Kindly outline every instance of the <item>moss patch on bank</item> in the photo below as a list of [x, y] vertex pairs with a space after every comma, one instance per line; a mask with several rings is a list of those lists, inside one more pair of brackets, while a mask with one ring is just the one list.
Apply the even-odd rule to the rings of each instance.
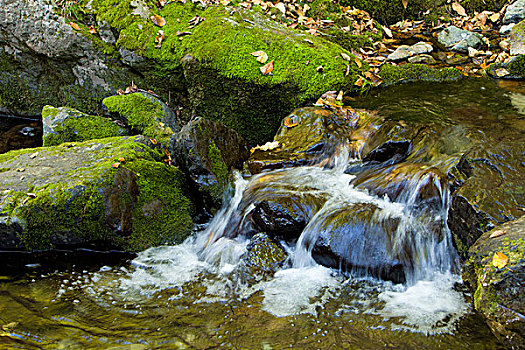
[[388, 86], [400, 83], [421, 81], [438, 82], [447, 82], [456, 81], [462, 78], [463, 76], [462, 72], [454, 68], [448, 68], [436, 69], [423, 64], [413, 64], [409, 63], [401, 66], [394, 66], [390, 64], [386, 64], [382, 66], [379, 74], [383, 80], [384, 84]]

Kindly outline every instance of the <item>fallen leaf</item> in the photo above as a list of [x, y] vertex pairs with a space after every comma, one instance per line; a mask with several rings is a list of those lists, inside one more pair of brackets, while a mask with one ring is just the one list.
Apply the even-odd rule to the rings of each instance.
[[119, 168], [119, 167], [121, 163], [117, 162], [115, 163], [113, 163], [112, 166], [114, 168]]
[[495, 13], [491, 15], [490, 14], [489, 18], [493, 23], [497, 22], [500, 18], [500, 14], [499, 13]]
[[92, 34], [97, 34], [97, 31], [93, 25], [91, 25], [89, 29], [89, 32]]
[[496, 230], [498, 231], [494, 231], [489, 237], [490, 238], [495, 238], [503, 235], [507, 233], [506, 232], [505, 230]]
[[273, 60], [271, 61], [265, 65], [261, 67], [260, 68], [261, 73], [264, 75], [270, 75], [274, 68], [273, 62], [275, 61]]
[[154, 145], [158, 144], [157, 143], [157, 140], [154, 138], [150, 138], [151, 143]]
[[2, 329], [5, 331], [9, 331], [13, 329], [19, 325], [19, 322], [11, 322], [7, 324], [2, 326]]
[[159, 30], [155, 39], [155, 44], [156, 42], [155, 48], [161, 48], [162, 42], [164, 38], [164, 34], [163, 30]]
[[178, 31], [177, 30], [176, 35], [180, 37], [181, 36], [191, 35], [192, 33], [193, 32], [185, 31]]
[[366, 83], [366, 79], [360, 76], [359, 76], [358, 80], [353, 84], [357, 86], [359, 87], [361, 87]]
[[293, 121], [292, 117], [288, 117], [284, 119], [284, 125], [288, 128], [290, 128], [294, 127], [298, 125], [298, 123]]
[[500, 252], [496, 252], [493, 257], [492, 262], [493, 266], [494, 266], [499, 269], [500, 269], [506, 266], [508, 262], [509, 258], [504, 254]]
[[119, 157], [119, 159], [117, 159], [121, 162], [124, 162], [125, 160], [125, 158], [123, 157]]
[[166, 20], [161, 16], [157, 14], [156, 14], [152, 16], [151, 15], [151, 19], [154, 24], [160, 27], [164, 26], [166, 24]]
[[251, 55], [256, 57], [258, 62], [261, 63], [266, 63], [266, 62], [268, 59], [268, 55], [263, 51], [255, 51], [257, 52], [252, 52]]
[[275, 9], [276, 8], [284, 14], [286, 13], [286, 8], [284, 3], [280, 2], [279, 3], [275, 5]]
[[408, 5], [408, 0], [402, 0], [402, 4], [405, 10], [406, 10], [406, 9]]
[[72, 22], [70, 22], [71, 27], [76, 30], [78, 30], [76, 31], [80, 30], [80, 26], [76, 23]]
[[358, 67], [359, 68], [363, 67], [362, 66], [362, 62], [356, 57], [355, 56], [354, 60], [356, 64]]
[[452, 5], [452, 8], [461, 16], [466, 17], [467, 15], [465, 10], [458, 2], [454, 2]]
[[38, 196], [34, 193], [26, 193], [27, 196], [31, 198], [35, 198]]
[[507, 69], [503, 68], [497, 68], [495, 72], [498, 77], [503, 77], [510, 74], [510, 73]]
[[343, 98], [343, 91], [339, 91], [338, 96], [337, 94], [336, 100], [342, 102]]
[[321, 65], [317, 67], [316, 70], [316, 71], [320, 73], [324, 71], [324, 67]]
[[386, 26], [382, 26], [382, 28], [386, 35], [390, 38], [394, 37], [393, 36], [393, 35], [390, 29]]
[[39, 153], [40, 152], [34, 152], [36, 153], [32, 153], [29, 157], [29, 158], [33, 159], [37, 157]]
[[349, 61], [351, 61], [351, 57], [347, 54], [343, 52], [341, 52], [341, 56], [344, 60]]
[[17, 168], [16, 171], [19, 172], [24, 172], [25, 170], [25, 168]]

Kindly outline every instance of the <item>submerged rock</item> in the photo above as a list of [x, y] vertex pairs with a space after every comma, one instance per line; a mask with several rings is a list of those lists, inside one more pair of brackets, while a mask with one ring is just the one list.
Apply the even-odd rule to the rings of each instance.
[[266, 272], [275, 272], [280, 266], [281, 268], [287, 258], [287, 254], [281, 245], [277, 243], [264, 233], [258, 233], [252, 237], [247, 247], [247, 251], [242, 257], [248, 267]]
[[454, 68], [443, 68], [439, 69], [430, 67], [425, 64], [419, 64], [410, 63], [397, 66], [386, 64], [382, 66], [379, 74], [383, 80], [384, 84], [388, 86], [401, 83], [421, 81], [440, 82], [445, 82], [456, 81], [463, 78], [463, 74], [458, 70]]
[[157, 98], [148, 93], [130, 93], [132, 94], [117, 95], [106, 98], [102, 101], [103, 104], [114, 118], [119, 119], [128, 126], [136, 133], [152, 138], [156, 140], [166, 147], [168, 147], [170, 138], [172, 134], [178, 132], [180, 129], [174, 112]]
[[[491, 231], [484, 233], [468, 251], [468, 258], [462, 270], [462, 278], [469, 287], [474, 296], [474, 307], [482, 313], [491, 329], [498, 337], [512, 349], [524, 349], [525, 339], [525, 234], [525, 215], [516, 220], [499, 226]], [[508, 260], [503, 267], [498, 268], [492, 263], [495, 253], [503, 253]]]
[[265, 201], [258, 203], [252, 213], [252, 219], [260, 230], [270, 233], [274, 236], [278, 236], [284, 238], [298, 238], [307, 223], [308, 217], [301, 211], [305, 209], [303, 204], [295, 203], [288, 198], [284, 198], [278, 202], [273, 202]]
[[127, 130], [119, 126], [109, 119], [97, 116], [91, 116], [72, 108], [66, 107], [62, 107], [56, 108], [52, 106], [45, 106], [42, 111], [43, 127], [43, 146], [54, 146], [66, 142], [80, 142], [94, 139], [98, 139], [117, 136], [123, 136], [128, 134]]
[[165, 243], [179, 243], [191, 233], [193, 206], [189, 200], [184, 175], [177, 168], [161, 163], [161, 154], [153, 149], [151, 142], [143, 136], [118, 137], [75, 143], [66, 143], [59, 146], [13, 151], [0, 155], [0, 168], [2, 172], [0, 179], [0, 250], [10, 249], [41, 250], [56, 248], [86, 247], [103, 250], [109, 248], [131, 251], [137, 251]]
[[204, 204], [209, 209], [218, 209], [222, 202], [223, 197], [230, 184], [230, 174], [233, 169], [241, 169], [244, 162], [249, 156], [249, 152], [246, 141], [235, 131], [220, 123], [203, 118], [196, 118], [185, 125], [179, 133], [172, 136], [170, 149], [176, 163], [181, 167], [194, 183], [198, 190], [204, 198]]
[[467, 53], [469, 47], [476, 49], [478, 49], [484, 45], [483, 38], [480, 34], [467, 31], [467, 30], [460, 29], [454, 26], [450, 26], [439, 33], [438, 39], [440, 43], [449, 49], [453, 51], [463, 52]]
[[525, 79], [525, 55], [520, 55], [513, 57], [506, 63], [499, 63], [491, 64], [487, 70], [488, 75], [494, 78], [507, 79], [515, 79], [519, 80], [521, 79]]

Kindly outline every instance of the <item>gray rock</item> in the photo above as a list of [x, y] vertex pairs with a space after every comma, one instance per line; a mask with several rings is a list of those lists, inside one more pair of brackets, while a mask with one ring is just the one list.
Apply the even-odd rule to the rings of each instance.
[[144, 62], [145, 60], [143, 57], [133, 52], [126, 49], [120, 48], [119, 51], [120, 54], [123, 62], [124, 63], [132, 67], [140, 67], [140, 64]]
[[230, 173], [233, 168], [241, 169], [244, 162], [250, 155], [246, 142], [237, 132], [220, 123], [203, 118], [196, 118], [185, 125], [179, 133], [172, 135], [170, 150], [178, 166], [186, 172], [193, 181], [195, 186], [199, 191], [204, 201], [204, 205], [209, 209], [214, 210], [220, 207], [225, 192], [230, 184]]
[[116, 39], [113, 32], [107, 22], [103, 21], [98, 21], [98, 33], [103, 41], [106, 43], [110, 44], [114, 44], [116, 43]]
[[525, 54], [525, 20], [524, 20], [514, 26], [511, 32], [510, 37], [510, 55], [514, 56], [515, 55], [521, 55]]
[[511, 23], [507, 25], [503, 25], [500, 29], [499, 33], [503, 35], [509, 34], [514, 26], [515, 26], [515, 23]]
[[516, 23], [524, 19], [525, 19], [525, 0], [517, 0], [507, 8], [503, 21], [504, 24], [512, 23]]
[[464, 52], [468, 52], [468, 48], [470, 47], [478, 49], [484, 45], [483, 39], [482, 35], [465, 30], [460, 29], [454, 26], [451, 26], [441, 31], [438, 37], [439, 42], [449, 49], [453, 51]]
[[420, 54], [422, 55], [413, 56], [408, 58], [408, 62], [411, 63], [416, 63], [431, 64], [431, 65], [436, 63], [435, 59], [430, 55], [426, 54]]
[[387, 57], [387, 60], [392, 61], [398, 61], [403, 60], [416, 55], [429, 53], [433, 51], [433, 47], [431, 45], [424, 42], [419, 42], [411, 46], [402, 45], [397, 48], [394, 52]]

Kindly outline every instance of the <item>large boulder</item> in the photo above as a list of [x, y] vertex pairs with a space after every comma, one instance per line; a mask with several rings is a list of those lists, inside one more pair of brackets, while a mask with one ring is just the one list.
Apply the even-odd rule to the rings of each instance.
[[162, 154], [155, 150], [151, 142], [143, 136], [118, 137], [75, 143], [65, 143], [59, 146], [13, 151], [0, 155], [0, 168], [2, 172], [0, 183], [0, 250], [11, 249], [39, 250], [52, 248], [85, 247], [104, 249], [109, 247], [130, 251], [136, 251], [165, 243], [180, 242], [191, 233], [193, 207], [188, 198], [185, 179], [181, 171], [174, 167], [160, 162]]
[[148, 93], [130, 93], [132, 94], [117, 95], [105, 98], [102, 102], [109, 112], [112, 117], [119, 119], [128, 126], [136, 133], [144, 135], [154, 139], [167, 148], [169, 145], [170, 136], [180, 130], [175, 113], [158, 99]]
[[[486, 319], [492, 331], [513, 349], [525, 349], [525, 277], [525, 215], [516, 220], [499, 226], [491, 231], [484, 233], [468, 251], [468, 258], [462, 270], [463, 279], [470, 289], [474, 296], [474, 306]], [[504, 263], [498, 267], [494, 265], [494, 256], [498, 253], [502, 253]]]
[[[59, 4], [42, 0], [34, 0], [23, 6], [14, 1], [7, 1], [0, 12], [0, 55], [2, 66], [0, 77], [0, 108], [21, 114], [39, 114], [44, 105], [67, 105], [92, 114], [100, 113], [98, 100], [133, 82], [139, 87], [153, 90], [176, 108], [185, 123], [195, 116], [204, 116], [221, 122], [237, 130], [251, 143], [260, 143], [271, 138], [278, 126], [282, 115], [305, 101], [316, 97], [325, 91], [351, 86], [360, 72], [368, 66], [346, 61], [340, 53], [352, 54], [337, 44], [300, 30], [294, 30], [273, 20], [257, 6], [251, 9], [218, 5], [203, 6], [191, 3], [170, 2], [159, 10], [155, 1], [138, 1], [134, 0], [108, 1], [99, 0], [62, 4], [72, 6], [83, 16], [63, 18], [60, 14], [68, 12]], [[274, 69], [263, 74], [260, 69], [262, 65], [250, 53], [263, 50], [267, 53]], [[167, 23], [162, 27], [163, 37], [151, 19], [154, 14], [162, 16]], [[155, 43], [156, 37], [163, 38], [160, 46]]]
[[66, 142], [77, 142], [110, 137], [127, 135], [128, 131], [124, 128], [118, 125], [112, 120], [98, 116], [91, 116], [72, 108], [66, 107], [61, 107], [57, 108], [48, 105], [44, 107], [42, 111], [43, 127], [43, 146], [54, 146]]
[[220, 206], [224, 195], [230, 185], [230, 176], [233, 169], [241, 169], [245, 160], [250, 156], [246, 141], [235, 131], [221, 123], [202, 118], [196, 118], [185, 125], [179, 133], [172, 136], [170, 148], [173, 158], [179, 167], [184, 170], [196, 187], [204, 200], [204, 205], [209, 209], [217, 210]]

